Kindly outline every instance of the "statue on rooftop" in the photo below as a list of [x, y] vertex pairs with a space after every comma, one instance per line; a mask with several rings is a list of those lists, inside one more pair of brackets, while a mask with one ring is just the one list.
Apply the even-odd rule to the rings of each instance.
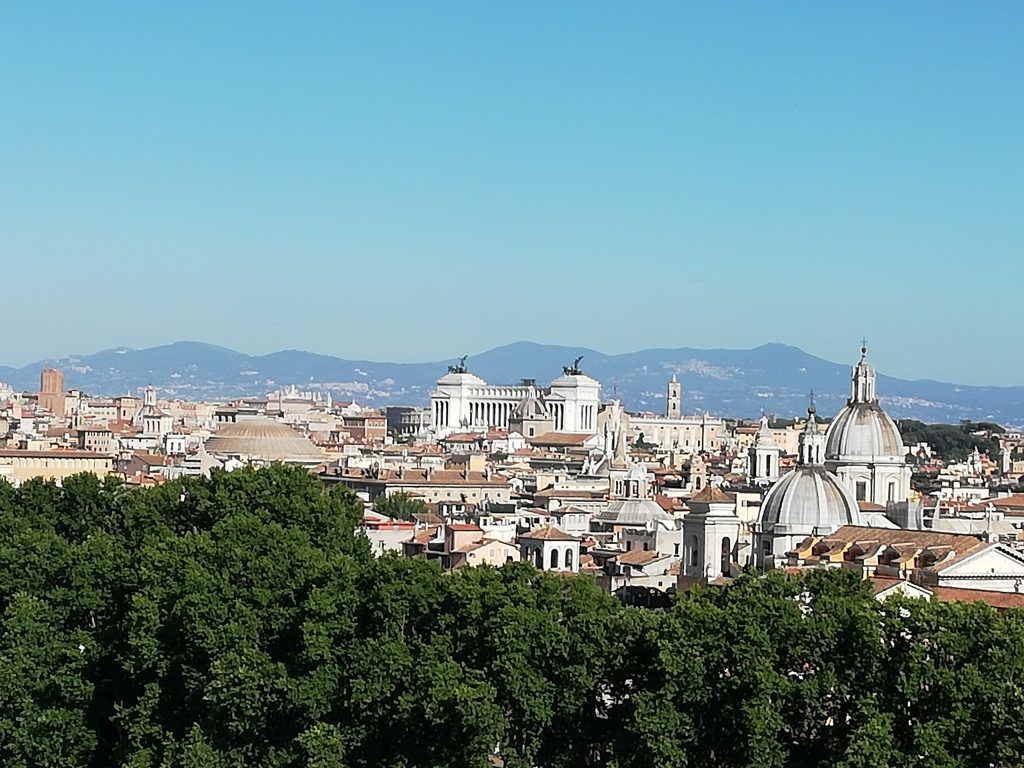
[[583, 358], [583, 354], [574, 359], [571, 366], [563, 366], [563, 375], [581, 375], [582, 371], [580, 368], [580, 363]]
[[459, 360], [458, 365], [448, 365], [448, 373], [467, 373], [466, 362], [468, 355], [463, 355]]

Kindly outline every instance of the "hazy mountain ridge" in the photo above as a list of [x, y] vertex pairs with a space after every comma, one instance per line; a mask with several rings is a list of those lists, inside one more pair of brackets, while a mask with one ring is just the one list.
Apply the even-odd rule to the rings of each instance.
[[[822, 416], [832, 416], [849, 394], [850, 363], [833, 363], [784, 344], [768, 344], [748, 350], [698, 349], [652, 349], [613, 355], [583, 348], [516, 342], [469, 357], [467, 368], [491, 383], [513, 383], [528, 377], [546, 384], [577, 356], [583, 354], [582, 369], [602, 383], [604, 398], [620, 397], [630, 410], [663, 411], [665, 384], [674, 373], [683, 384], [684, 411], [751, 417], [764, 411], [786, 417], [803, 413], [812, 389]], [[202, 342], [182, 342], [139, 350], [116, 348], [92, 354], [34, 363], [21, 368], [0, 367], [0, 379], [19, 390], [34, 391], [44, 363], [64, 369], [66, 386], [101, 396], [129, 392], [150, 384], [160, 388], [163, 395], [194, 399], [222, 399], [263, 394], [284, 385], [331, 390], [336, 399], [353, 399], [369, 405], [425, 404], [436, 381], [453, 361], [400, 363], [354, 360], [290, 349], [256, 357]], [[1008, 424], [1024, 424], [1024, 387], [989, 387], [958, 385], [928, 380], [908, 381], [879, 374], [878, 391], [892, 416], [955, 422], [965, 418], [993, 420]]]

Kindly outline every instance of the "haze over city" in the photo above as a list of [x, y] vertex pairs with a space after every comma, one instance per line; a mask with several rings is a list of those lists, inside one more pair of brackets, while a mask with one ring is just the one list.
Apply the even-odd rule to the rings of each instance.
[[786, 4], [430, 3], [279, 5], [228, 3], [190, 6], [5, 3], [0, 8], [3, 119], [0, 126], [0, 245], [8, 316], [46, 319], [5, 339], [0, 365], [194, 338], [256, 354], [293, 347], [358, 359], [405, 361], [444, 359], [524, 338], [615, 353], [651, 347], [750, 347], [778, 341], [842, 363], [865, 335], [879, 370], [895, 376], [995, 385], [1024, 384], [1024, 364], [1007, 336], [1024, 267], [1024, 101], [1019, 39], [1024, 13], [1019, 3], [949, 3]]

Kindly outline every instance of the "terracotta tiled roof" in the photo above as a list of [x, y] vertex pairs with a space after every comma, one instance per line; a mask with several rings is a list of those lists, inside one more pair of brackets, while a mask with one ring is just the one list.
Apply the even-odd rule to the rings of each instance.
[[447, 436], [443, 439], [443, 442], [450, 443], [474, 443], [482, 441], [485, 437], [483, 435], [476, 433], [454, 433]]
[[1020, 593], [989, 591], [991, 590], [966, 589], [951, 587], [929, 587], [930, 591], [934, 594], [935, 598], [943, 602], [957, 601], [966, 602], [984, 602], [1000, 610], [1011, 608], [1024, 608], [1024, 594]]
[[553, 489], [545, 489], [534, 494], [534, 498], [571, 498], [594, 499], [600, 499], [605, 497], [606, 492], [602, 491], [596, 491], [572, 489], [555, 490]]
[[864, 500], [860, 500], [858, 504], [861, 511], [870, 512], [885, 512], [886, 508], [884, 506]]
[[852, 542], [878, 542], [892, 546], [904, 543], [922, 548], [932, 546], [948, 546], [956, 549], [975, 548], [983, 542], [972, 536], [931, 531], [919, 531], [846, 525], [841, 527], [834, 533], [823, 538], [828, 539], [837, 539]]
[[655, 502], [664, 510], [667, 512], [682, 511], [685, 507], [682, 500], [669, 497], [663, 494], [656, 494], [654, 497]]
[[134, 458], [150, 466], [163, 466], [169, 464], [169, 457], [159, 454], [148, 453], [148, 452], [137, 451], [132, 454]]
[[415, 534], [410, 541], [417, 544], [426, 544], [435, 539], [437, 534], [437, 529], [428, 529]]
[[719, 488], [715, 486], [708, 485], [695, 495], [690, 497], [688, 501], [703, 503], [732, 503], [734, 499], [728, 495]]
[[634, 566], [645, 566], [657, 560], [668, 557], [654, 550], [649, 550], [635, 549], [624, 553], [615, 558], [618, 563]]
[[549, 432], [526, 440], [532, 445], [551, 446], [581, 446], [594, 437], [593, 435], [557, 432]]
[[447, 526], [448, 530], [458, 532], [476, 531], [481, 532], [483, 531], [477, 524], [453, 523], [449, 523]]
[[846, 525], [824, 537], [810, 537], [799, 544], [793, 552], [804, 557], [819, 557], [826, 553], [835, 554], [846, 551], [857, 559], [872, 555], [882, 549], [891, 550], [896, 554], [895, 563], [911, 563], [916, 559], [921, 561], [917, 567], [941, 570], [990, 545], [973, 536], [929, 531], [919, 531]]
[[481, 538], [457, 548], [455, 551], [465, 553], [472, 552], [487, 546], [496, 545], [515, 548], [514, 545], [509, 544], [500, 540], [491, 538]]
[[873, 594], [877, 595], [899, 585], [904, 584], [910, 585], [911, 592], [918, 591], [931, 594], [935, 588], [922, 586], [908, 580], [893, 577], [873, 575], [869, 579]]
[[590, 511], [582, 509], [574, 505], [570, 504], [553, 511], [554, 513], [559, 515], [570, 514], [590, 514]]
[[546, 524], [525, 534], [520, 537], [522, 539], [543, 540], [578, 541], [579, 537], [573, 536], [550, 524]]
[[1013, 514], [1024, 513], [1024, 494], [1017, 494], [1001, 498], [986, 499], [979, 502], [978, 506], [983, 508], [990, 504], [998, 510], [1002, 510]]

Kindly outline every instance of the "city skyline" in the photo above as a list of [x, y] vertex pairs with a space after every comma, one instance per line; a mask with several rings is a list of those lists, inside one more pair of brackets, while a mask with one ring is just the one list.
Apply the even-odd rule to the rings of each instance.
[[3, 363], [18, 364], [126, 345], [136, 349], [193, 337], [255, 354], [296, 347], [360, 360], [436, 360], [525, 338], [618, 352], [654, 347], [748, 348], [779, 341], [838, 362], [866, 335], [876, 365], [892, 375], [991, 385], [1024, 384], [1024, 364], [981, 341], [1010, 321], [1012, 296], [982, 284], [1014, 286], [1024, 277], [1023, 105], [1014, 97], [1024, 84], [1016, 36], [1024, 11], [1018, 4], [872, 4], [856, 6], [617, 6], [308, 5], [298, 10], [228, 4], [188, 11], [116, 4], [101, 6], [4, 5], [0, 15], [9, 38], [0, 53], [5, 119], [0, 127], [0, 243], [10, 317], [40, 317], [30, 333], [10, 334]]
[[4, 285], [0, 380], [0, 752], [11, 765], [375, 766], [509, 768], [528, 766], [1024, 767], [1020, 711], [1024, 612], [1024, 362], [1012, 331], [1024, 269], [1024, 7], [1019, 0], [863, 2], [521, 2], [308, 0], [301, 3], [0, 2], [0, 284]]

